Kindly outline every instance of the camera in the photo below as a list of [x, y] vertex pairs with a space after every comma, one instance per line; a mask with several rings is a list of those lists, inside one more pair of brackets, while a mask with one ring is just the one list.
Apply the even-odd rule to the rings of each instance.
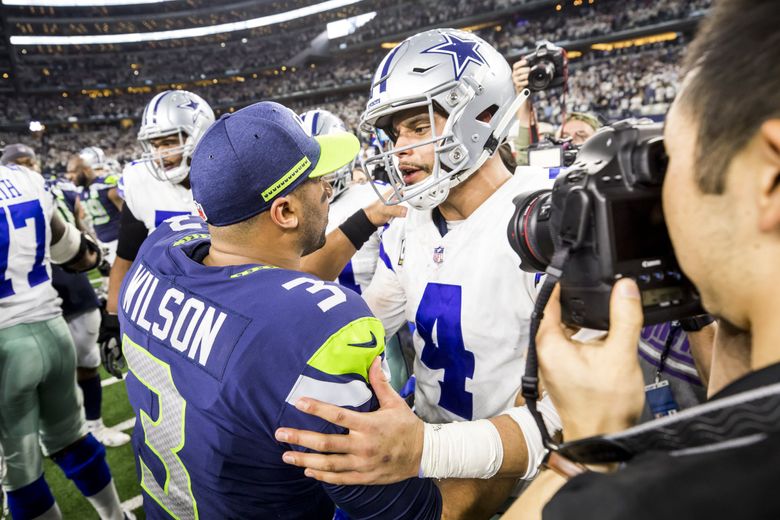
[[548, 138], [544, 140], [532, 145], [527, 148], [529, 165], [533, 167], [552, 168], [569, 167], [574, 163], [577, 157], [580, 147], [572, 144], [570, 139], [562, 140], [552, 138]]
[[562, 86], [566, 83], [568, 62], [564, 49], [553, 44], [547, 41], [542, 41], [537, 44], [536, 50], [525, 58], [530, 69], [528, 80], [528, 88], [532, 91], [542, 91], [549, 88], [553, 88]]
[[620, 278], [632, 277], [639, 286], [646, 325], [668, 321], [703, 313], [697, 291], [680, 269], [670, 241], [662, 210], [661, 189], [667, 163], [660, 124], [627, 120], [601, 129], [582, 146], [576, 161], [565, 173], [558, 176], [552, 189], [518, 195], [514, 200], [515, 210], [507, 229], [509, 243], [521, 258], [521, 269], [528, 272], [544, 272], [556, 257], [556, 262], [565, 257], [565, 264], [552, 266], [560, 270], [561, 300], [563, 321], [570, 325], [605, 330], [609, 328], [609, 304], [612, 285]]

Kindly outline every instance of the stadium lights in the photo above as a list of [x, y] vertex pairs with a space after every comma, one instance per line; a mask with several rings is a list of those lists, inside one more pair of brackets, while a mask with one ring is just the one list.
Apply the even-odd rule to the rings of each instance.
[[195, 28], [139, 33], [132, 33], [97, 35], [51, 36], [10, 36], [11, 45], [93, 45], [130, 43], [199, 37], [251, 29], [272, 25], [358, 3], [363, 0], [329, 0], [321, 3], [284, 12], [243, 21]]
[[78, 7], [101, 6], [130, 5], [137, 4], [151, 4], [171, 1], [173, 0], [1, 0], [0, 3], [7, 5], [37, 7]]
[[29, 131], [32, 132], [41, 132], [46, 128], [43, 124], [38, 121], [30, 121], [29, 124]]

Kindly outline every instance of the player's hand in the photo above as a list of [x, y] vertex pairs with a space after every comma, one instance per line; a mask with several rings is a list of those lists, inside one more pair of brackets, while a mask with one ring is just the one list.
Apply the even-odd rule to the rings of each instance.
[[101, 360], [103, 365], [107, 372], [119, 379], [123, 377], [122, 370], [125, 366], [125, 362], [121, 348], [121, 335], [118, 316], [114, 314], [110, 314], [101, 308], [101, 322], [99, 331], [98, 342], [100, 346]]
[[525, 58], [523, 58], [513, 64], [512, 69], [512, 79], [515, 90], [518, 94], [527, 87], [529, 82], [528, 79], [530, 72], [530, 68]]
[[296, 451], [288, 451], [283, 454], [283, 461], [293, 465], [307, 468], [304, 474], [321, 481], [339, 485], [356, 485], [387, 484], [401, 481], [418, 475], [423, 443], [423, 423], [389, 384], [381, 369], [378, 357], [370, 367], [369, 380], [381, 407], [374, 412], [362, 413], [342, 408], [308, 398], [302, 398], [296, 404], [297, 409], [348, 429], [348, 434], [325, 434], [280, 427], [276, 432], [276, 439], [281, 442], [300, 446], [323, 453], [304, 453]]
[[[407, 210], [406, 206], [396, 205], [386, 205], [382, 200], [378, 200], [365, 208], [363, 208], [370, 222], [377, 227], [383, 226], [394, 218], [398, 217], [402, 218], [406, 216]], [[393, 190], [391, 189], [383, 193], [383, 198], [387, 199], [393, 194]]]
[[560, 286], [556, 287], [545, 310], [545, 316], [536, 335], [541, 377], [562, 420], [564, 440], [569, 441], [590, 436], [620, 431], [635, 424], [644, 407], [643, 378], [638, 360], [637, 347], [643, 320], [639, 289], [633, 280], [624, 279], [617, 282], [613, 288], [610, 304], [610, 330], [605, 338], [584, 343], [571, 339], [573, 331], [562, 324], [559, 298]]

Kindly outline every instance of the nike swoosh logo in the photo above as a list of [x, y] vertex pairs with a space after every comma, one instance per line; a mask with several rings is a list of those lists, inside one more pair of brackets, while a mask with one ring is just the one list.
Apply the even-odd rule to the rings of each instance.
[[378, 343], [376, 338], [372, 331], [371, 333], [371, 341], [360, 343], [349, 344], [347, 345], [357, 347], [364, 348], [372, 348], [376, 347]]
[[412, 70], [414, 73], [423, 74], [435, 67], [438, 65], [433, 65], [431, 66], [426, 68], [420, 67], [416, 67]]

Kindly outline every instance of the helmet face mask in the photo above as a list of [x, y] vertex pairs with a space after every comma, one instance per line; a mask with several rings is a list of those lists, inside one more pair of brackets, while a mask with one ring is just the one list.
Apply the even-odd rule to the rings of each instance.
[[[342, 120], [334, 114], [328, 111], [320, 109], [314, 109], [306, 112], [300, 115], [301, 120], [305, 130], [312, 136], [326, 135], [332, 133], [336, 133], [347, 132], [346, 126]], [[352, 171], [355, 160], [352, 163], [322, 177], [330, 184], [332, 189], [330, 199], [332, 203], [339, 195], [347, 190], [351, 184], [352, 178]]]
[[[139, 141], [143, 150], [141, 158], [151, 174], [159, 180], [175, 183], [179, 183], [186, 178], [189, 172], [189, 158], [194, 150], [192, 139], [180, 128], [166, 134], [150, 137]], [[176, 136], [179, 144], [175, 146], [155, 146], [152, 141], [169, 136]], [[165, 160], [176, 156], [181, 157], [177, 165], [170, 167], [166, 167]]]
[[[371, 94], [366, 110], [361, 117], [361, 130], [369, 132], [381, 129], [393, 134], [388, 122], [398, 113], [426, 106], [431, 125], [431, 137], [398, 149], [384, 145], [380, 153], [362, 161], [366, 171], [373, 171], [375, 166], [382, 165], [390, 178], [394, 193], [389, 197], [382, 197], [387, 205], [406, 201], [416, 209], [431, 209], [447, 199], [450, 188], [455, 187], [479, 169], [505, 139], [511, 119], [518, 106], [508, 63], [496, 50], [477, 36], [454, 29], [434, 29], [411, 37], [392, 49], [380, 64], [373, 81]], [[410, 186], [403, 182], [403, 173], [398, 170], [399, 152], [432, 144], [434, 148], [434, 159], [429, 176]], [[443, 129], [437, 134], [434, 117], [436, 110], [447, 118]]]
[[[149, 102], [144, 111], [138, 137], [143, 150], [142, 159], [153, 177], [159, 180], [176, 184], [181, 182], [188, 177], [190, 159], [197, 143], [215, 119], [212, 109], [201, 97], [186, 91], [174, 90], [159, 93]], [[152, 141], [170, 136], [177, 136], [179, 145], [156, 147]], [[180, 155], [181, 159], [176, 166], [166, 167], [165, 160]]]

